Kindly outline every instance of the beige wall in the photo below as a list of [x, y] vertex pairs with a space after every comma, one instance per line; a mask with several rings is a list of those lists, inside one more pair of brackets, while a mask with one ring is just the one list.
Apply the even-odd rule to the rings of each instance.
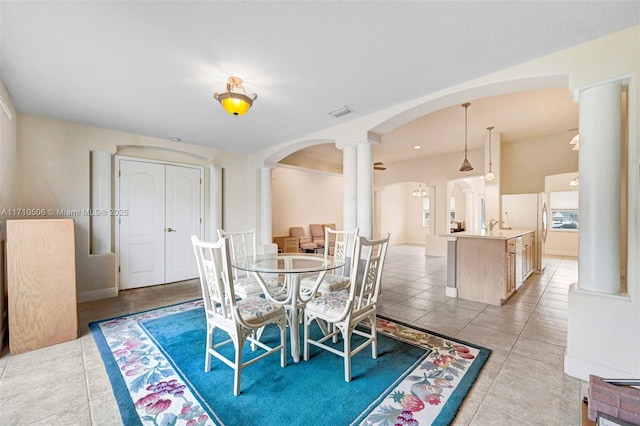
[[5, 256], [4, 250], [6, 237], [5, 220], [12, 217], [5, 210], [14, 207], [16, 172], [16, 157], [17, 137], [16, 112], [13, 106], [9, 94], [0, 80], [0, 94], [12, 117], [11, 119], [0, 109], [0, 212], [4, 212], [0, 217], [0, 348], [2, 347], [7, 323], [5, 316], [7, 303], [6, 302], [7, 288], [5, 278], [6, 273], [4, 260]]
[[569, 143], [575, 132], [571, 133], [567, 132], [542, 138], [518, 141], [501, 144], [501, 167], [502, 177], [500, 185], [500, 190], [502, 194], [537, 193], [545, 191], [545, 176], [578, 171], [578, 151], [573, 151]]
[[284, 236], [289, 235], [289, 228], [295, 226], [304, 226], [307, 237], [309, 234], [309, 224], [315, 224], [334, 223], [338, 229], [342, 229], [343, 217], [343, 180], [342, 175], [283, 166], [273, 169], [272, 176], [272, 236]]
[[392, 184], [381, 189], [380, 204], [377, 206], [379, 210], [373, 212], [380, 215], [380, 236], [388, 232], [390, 235], [390, 244], [402, 244], [407, 243], [405, 237], [406, 227], [405, 218], [407, 209], [406, 202], [406, 192], [410, 191], [409, 184], [405, 183]]
[[[65, 209], [89, 209], [90, 150], [100, 150], [152, 159], [200, 165], [216, 164], [224, 168], [225, 174], [223, 193], [223, 226], [230, 228], [242, 228], [246, 226], [246, 200], [241, 189], [246, 186], [246, 161], [244, 156], [227, 153], [211, 148], [167, 141], [159, 139], [92, 127], [61, 121], [18, 114], [18, 146], [17, 155], [18, 169], [16, 207], [24, 208]], [[116, 287], [116, 253], [101, 255], [89, 255], [89, 217], [75, 216], [76, 242], [77, 287], [79, 300], [90, 300], [112, 294]]]
[[[8, 93], [0, 80], [0, 93], [12, 117], [11, 119], [0, 110], [0, 207], [5, 208], [13, 205], [15, 197], [16, 156], [17, 148], [17, 114], [14, 108]], [[5, 216], [0, 219], [6, 219]]]

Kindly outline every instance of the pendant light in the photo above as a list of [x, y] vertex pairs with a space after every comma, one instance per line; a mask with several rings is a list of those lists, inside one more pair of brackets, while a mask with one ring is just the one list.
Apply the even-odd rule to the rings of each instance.
[[465, 110], [465, 155], [464, 160], [459, 170], [463, 172], [474, 170], [467, 158], [468, 153], [467, 136], [467, 110], [470, 105], [470, 103], [465, 103], [461, 105]]
[[492, 169], [492, 148], [491, 135], [491, 131], [495, 127], [491, 126], [486, 128], [489, 130], [489, 171], [486, 176], [485, 179], [487, 181], [493, 181], [495, 178], [494, 172], [493, 174]]
[[413, 197], [419, 197], [423, 198], [427, 196], [427, 188], [422, 188], [422, 183], [419, 183], [419, 188], [413, 191], [412, 194]]
[[220, 102], [222, 106], [228, 113], [236, 116], [245, 114], [252, 105], [257, 96], [256, 94], [252, 94], [252, 96], [247, 96], [244, 88], [242, 84], [243, 80], [238, 77], [229, 77], [227, 84], [227, 91], [220, 93], [214, 93], [214, 98]]

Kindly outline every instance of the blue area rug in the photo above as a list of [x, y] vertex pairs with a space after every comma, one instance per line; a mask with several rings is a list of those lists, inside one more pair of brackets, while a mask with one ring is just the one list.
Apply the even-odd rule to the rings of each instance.
[[[489, 355], [490, 350], [382, 318], [378, 319], [379, 341], [378, 358], [374, 360], [368, 347], [352, 358], [353, 379], [350, 383], [344, 382], [342, 358], [312, 346], [310, 360], [293, 363], [289, 355], [287, 366], [281, 369], [279, 354], [274, 354], [243, 370], [240, 396], [233, 397], [233, 371], [214, 358], [211, 372], [204, 373], [204, 355], [206, 322], [201, 300], [97, 322], [90, 325], [107, 370], [124, 424], [175, 425], [307, 425], [311, 424], [334, 425], [362, 424], [367, 425], [445, 425], [450, 423]], [[262, 337], [263, 341], [277, 340], [277, 327], [267, 327]], [[243, 356], [249, 360], [254, 354], [247, 345]]]

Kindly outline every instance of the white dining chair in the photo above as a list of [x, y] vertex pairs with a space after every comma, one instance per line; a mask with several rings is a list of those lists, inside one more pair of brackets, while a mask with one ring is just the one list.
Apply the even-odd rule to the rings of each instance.
[[[334, 261], [343, 261], [347, 262], [353, 258], [359, 231], [359, 227], [349, 231], [335, 230], [325, 226], [325, 241], [334, 243], [330, 251], [327, 244], [324, 254], [325, 259], [329, 259], [329, 253], [332, 252]], [[326, 273], [318, 289], [319, 292], [323, 292], [337, 291], [346, 288], [349, 284], [350, 280], [349, 273], [349, 264], [345, 262], [345, 265], [328, 273]], [[316, 285], [318, 274], [304, 277], [301, 281], [301, 286], [304, 290], [309, 291]]]
[[[304, 312], [304, 361], [310, 360], [310, 345], [318, 347], [343, 357], [344, 361], [344, 377], [346, 382], [351, 382], [351, 357], [370, 345], [372, 358], [377, 358], [377, 334], [376, 323], [377, 301], [380, 290], [383, 266], [389, 242], [389, 233], [382, 239], [371, 241], [361, 236], [356, 239], [356, 248], [351, 262], [350, 277], [350, 285], [348, 289], [325, 293], [311, 299], [306, 305]], [[324, 334], [316, 340], [312, 339], [310, 335], [310, 326], [315, 319], [321, 327], [324, 323], [331, 325], [331, 332]], [[367, 339], [355, 348], [351, 348], [351, 338], [354, 334]], [[343, 341], [342, 348], [338, 345], [330, 345], [328, 341], [341, 336]], [[368, 329], [361, 327], [359, 323], [368, 320]]]
[[[235, 261], [240, 261], [249, 256], [257, 255], [256, 233], [254, 229], [237, 232], [230, 232], [218, 228], [217, 233], [219, 238], [228, 238], [231, 251], [231, 258]], [[250, 296], [261, 295], [264, 293], [263, 289], [256, 278], [248, 272], [233, 268], [234, 285], [236, 295], [242, 298], [246, 298]], [[277, 294], [282, 292], [283, 283], [274, 276], [267, 276], [263, 281], [270, 293]]]
[[[192, 242], [196, 257], [207, 321], [205, 364], [204, 368], [205, 372], [211, 371], [211, 356], [215, 357], [234, 370], [234, 395], [238, 395], [240, 391], [241, 373], [244, 368], [280, 350], [281, 358], [281, 367], [286, 367], [286, 318], [283, 306], [259, 296], [252, 296], [242, 299], [236, 298], [230, 256], [230, 240], [225, 237], [214, 243], [199, 240], [197, 236], [191, 236]], [[279, 345], [270, 346], [254, 337], [256, 331], [274, 323], [280, 330]], [[258, 347], [264, 351], [246, 362], [242, 361], [245, 342], [250, 342], [253, 348]], [[217, 350], [229, 344], [233, 344], [235, 352], [234, 358], [230, 359]], [[217, 328], [227, 334], [221, 335], [227, 339], [217, 343], [213, 339]]]

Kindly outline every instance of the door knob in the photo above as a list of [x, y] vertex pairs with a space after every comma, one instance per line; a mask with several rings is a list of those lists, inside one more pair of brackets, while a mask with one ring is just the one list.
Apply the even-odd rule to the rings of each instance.
[[167, 232], [177, 232], [177, 230], [173, 229], [169, 227], [168, 229], [167, 227]]

